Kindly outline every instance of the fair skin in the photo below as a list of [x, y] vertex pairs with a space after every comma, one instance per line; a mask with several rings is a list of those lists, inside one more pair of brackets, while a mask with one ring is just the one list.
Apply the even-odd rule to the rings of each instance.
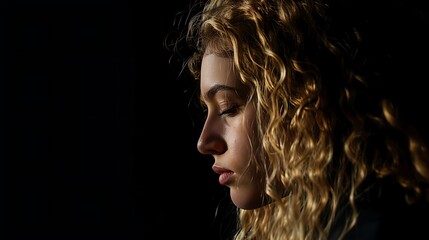
[[207, 117], [197, 145], [198, 150], [203, 154], [212, 155], [214, 159], [213, 170], [219, 174], [219, 183], [230, 188], [230, 195], [233, 202], [238, 208], [247, 209], [252, 209], [262, 206], [261, 202], [262, 188], [252, 179], [261, 179], [256, 176], [254, 167], [250, 164], [253, 154], [251, 140], [253, 137], [255, 127], [252, 123], [255, 118], [255, 107], [251, 104], [246, 104], [246, 92], [244, 86], [237, 77], [237, 75], [234, 71], [232, 59], [228, 58], [220, 57], [214, 54], [206, 54], [203, 58], [201, 68], [201, 97], [203, 102], [207, 108]]

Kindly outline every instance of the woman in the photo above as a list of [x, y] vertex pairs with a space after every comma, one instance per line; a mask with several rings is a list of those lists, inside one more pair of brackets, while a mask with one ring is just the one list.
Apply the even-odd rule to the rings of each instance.
[[213, 170], [219, 174], [219, 183], [229, 187], [232, 202], [239, 210], [235, 239], [372, 239], [425, 238], [425, 227], [429, 227], [428, 212], [429, 157], [426, 144], [412, 118], [406, 115], [391, 90], [399, 91], [391, 86], [396, 73], [390, 72], [395, 66], [393, 52], [388, 43], [376, 35], [388, 34], [385, 27], [381, 33], [377, 31], [385, 19], [375, 19], [372, 3], [370, 11], [353, 1], [317, 0], [210, 0], [203, 3], [203, 9], [192, 17], [187, 28], [186, 39], [194, 52], [186, 62], [191, 74], [199, 81], [201, 102], [206, 109], [206, 117], [197, 146], [199, 151], [214, 158]]

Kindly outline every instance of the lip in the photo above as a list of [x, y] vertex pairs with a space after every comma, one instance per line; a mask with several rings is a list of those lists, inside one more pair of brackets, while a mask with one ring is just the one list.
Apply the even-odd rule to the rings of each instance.
[[219, 183], [222, 185], [226, 185], [230, 182], [232, 177], [234, 173], [234, 172], [227, 169], [223, 168], [213, 165], [212, 168], [214, 172], [220, 175], [219, 178]]

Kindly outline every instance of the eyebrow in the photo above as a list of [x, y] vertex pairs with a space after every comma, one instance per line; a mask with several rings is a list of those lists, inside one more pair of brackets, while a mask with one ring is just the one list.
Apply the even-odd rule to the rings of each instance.
[[204, 95], [204, 99], [212, 99], [216, 93], [218, 93], [220, 91], [232, 91], [236, 92], [236, 89], [233, 87], [225, 85], [221, 85], [217, 84], [210, 88]]

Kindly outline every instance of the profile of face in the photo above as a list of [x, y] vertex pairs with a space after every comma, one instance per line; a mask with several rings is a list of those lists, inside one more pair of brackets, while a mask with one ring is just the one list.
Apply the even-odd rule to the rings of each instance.
[[251, 140], [254, 139], [255, 125], [255, 107], [251, 104], [246, 104], [247, 98], [247, 91], [234, 70], [232, 59], [219, 56], [215, 54], [206, 54], [202, 59], [200, 84], [201, 94], [201, 98], [207, 109], [207, 117], [196, 147], [203, 154], [212, 155], [214, 159], [213, 170], [219, 174], [219, 183], [230, 188], [230, 195], [233, 202], [238, 208], [249, 209], [260, 207], [263, 195], [261, 185], [258, 180], [262, 178], [256, 175], [255, 168], [250, 160], [254, 154], [253, 150], [255, 147]]

